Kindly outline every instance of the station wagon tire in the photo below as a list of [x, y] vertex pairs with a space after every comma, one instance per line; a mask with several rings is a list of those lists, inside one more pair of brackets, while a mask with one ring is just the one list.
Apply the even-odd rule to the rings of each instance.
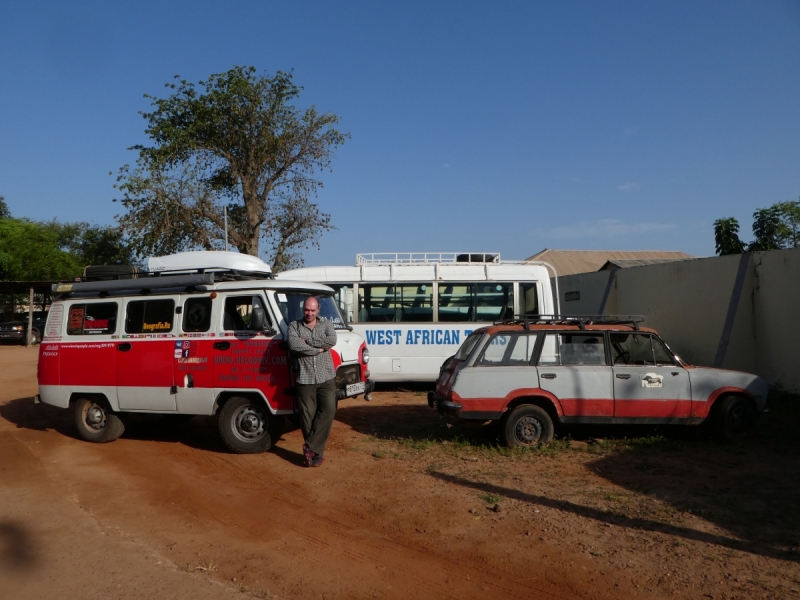
[[237, 453], [258, 453], [268, 451], [280, 437], [284, 426], [284, 417], [272, 415], [263, 403], [245, 397], [232, 397], [225, 404], [220, 412], [218, 425], [221, 437], [228, 448]]
[[79, 398], [74, 405], [74, 420], [80, 437], [89, 442], [104, 443], [113, 441], [120, 437], [125, 431], [125, 425], [118, 415], [112, 412], [103, 400], [88, 398]]
[[753, 428], [757, 414], [749, 400], [741, 396], [729, 396], [722, 399], [716, 411], [714, 424], [717, 435], [723, 440], [731, 442], [740, 440], [748, 435]]
[[545, 410], [538, 406], [532, 405], [521, 405], [511, 410], [506, 416], [503, 423], [503, 432], [505, 441], [509, 447], [523, 448], [546, 444], [552, 440], [554, 433], [554, 425], [552, 420]]

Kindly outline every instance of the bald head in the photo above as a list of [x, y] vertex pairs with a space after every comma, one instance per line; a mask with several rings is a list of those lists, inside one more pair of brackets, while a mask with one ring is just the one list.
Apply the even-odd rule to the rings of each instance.
[[304, 301], [303, 308], [303, 320], [307, 325], [312, 326], [316, 323], [319, 310], [319, 303], [317, 297], [310, 296]]

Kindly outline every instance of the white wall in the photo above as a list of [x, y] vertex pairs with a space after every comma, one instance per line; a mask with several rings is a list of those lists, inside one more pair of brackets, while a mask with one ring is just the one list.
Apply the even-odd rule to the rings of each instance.
[[[673, 350], [689, 363], [712, 366], [720, 356], [722, 367], [756, 373], [789, 390], [800, 392], [800, 248], [794, 249], [681, 261], [616, 270], [573, 275], [559, 278], [562, 314], [598, 314], [610, 279], [611, 283], [603, 314], [642, 314], [645, 318], [645, 324], [658, 330]], [[732, 294], [740, 267], [743, 278], [736, 311], [732, 312]], [[580, 300], [567, 302], [566, 293], [580, 291]], [[730, 313], [733, 319], [728, 332], [724, 326]]]

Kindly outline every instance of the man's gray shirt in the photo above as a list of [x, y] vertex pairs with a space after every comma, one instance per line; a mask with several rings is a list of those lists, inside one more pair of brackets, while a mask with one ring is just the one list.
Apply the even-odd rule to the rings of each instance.
[[[290, 351], [297, 357], [300, 369], [296, 380], [297, 384], [316, 384], [325, 382], [335, 377], [335, 373], [330, 350], [336, 343], [337, 338], [333, 323], [327, 319], [323, 320], [318, 319], [313, 329], [309, 328], [302, 319], [290, 323], [288, 330], [288, 343]], [[319, 352], [320, 347], [326, 352]]]

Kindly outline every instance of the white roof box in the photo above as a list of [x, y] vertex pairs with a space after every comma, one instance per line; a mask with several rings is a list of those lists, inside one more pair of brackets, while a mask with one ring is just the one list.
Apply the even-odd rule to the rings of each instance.
[[236, 252], [222, 251], [193, 251], [158, 257], [150, 257], [147, 264], [149, 272], [195, 272], [201, 270], [205, 272], [214, 271], [236, 271], [242, 273], [255, 273], [268, 275], [272, 273], [270, 266], [257, 257]]

